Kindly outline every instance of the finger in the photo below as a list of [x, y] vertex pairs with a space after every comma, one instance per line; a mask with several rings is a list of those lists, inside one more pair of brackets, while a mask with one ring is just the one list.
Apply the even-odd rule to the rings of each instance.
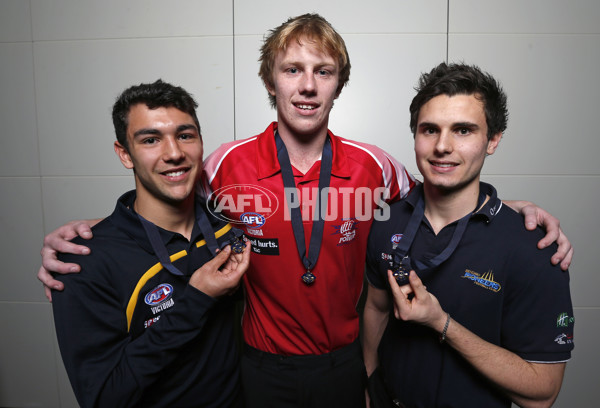
[[[570, 242], [564, 233], [559, 228], [559, 235], [556, 241], [558, 247], [556, 253], [552, 257], [552, 264], [557, 265], [555, 264], [561, 263], [570, 253], [572, 257], [572, 246]], [[540, 246], [541, 240], [538, 244], [538, 248]], [[547, 244], [549, 245], [552, 243], [550, 242]], [[570, 263], [570, 260], [567, 262]]]
[[525, 226], [527, 230], [534, 230], [537, 226], [538, 222], [537, 221], [537, 214], [536, 207], [532, 205], [528, 205], [528, 206], [523, 207], [522, 211], [521, 211], [524, 217]]
[[90, 227], [87, 223], [83, 222], [82, 222], [75, 225], [75, 230], [78, 235], [84, 239], [91, 239], [93, 235]]
[[80, 265], [73, 263], [65, 263], [61, 261], [56, 258], [56, 253], [50, 250], [42, 249], [42, 266], [46, 271], [59, 273], [61, 274], [76, 273], [80, 272]]
[[246, 272], [249, 265], [250, 257], [250, 241], [245, 242], [245, 247], [242, 253], [242, 258], [240, 262], [235, 265], [235, 267], [231, 268], [230, 274], [232, 279], [239, 281], [244, 273]]
[[400, 289], [404, 294], [408, 299], [408, 296], [414, 293], [412, 286], [408, 283], [407, 284], [400, 286]]
[[244, 250], [242, 254], [242, 259], [240, 263], [240, 266], [247, 268], [249, 264], [250, 260], [251, 249], [251, 245], [250, 241], [245, 241], [245, 246]]
[[44, 249], [50, 250], [56, 252], [75, 254], [82, 255], [87, 255], [90, 253], [90, 249], [83, 245], [78, 245], [64, 239], [53, 239], [44, 242]]
[[544, 249], [556, 241], [559, 246], [559, 250], [566, 252], [565, 247], [561, 248], [561, 245], [565, 245], [566, 242], [570, 247], [570, 243], [563, 233], [564, 238], [561, 238], [561, 233], [560, 228], [557, 228], [556, 225], [548, 225], [544, 227], [548, 229], [546, 229], [546, 235], [539, 241], [537, 245], [539, 249]]
[[227, 262], [229, 260], [231, 253], [231, 249], [230, 245], [228, 245], [224, 247], [224, 248], [217, 252], [217, 254], [209, 261], [205, 264], [214, 267], [217, 269]]
[[408, 300], [406, 295], [396, 281], [392, 271], [388, 269], [388, 279], [391, 289], [393, 295], [395, 299], [402, 300], [400, 301]]
[[414, 294], [417, 299], [421, 298], [427, 295], [427, 291], [421, 280], [418, 276], [414, 270], [411, 270], [409, 276], [409, 283], [412, 288]]
[[52, 289], [62, 291], [64, 288], [64, 284], [57, 280], [55, 280], [53, 276], [42, 266], [38, 271], [37, 278], [45, 285], [46, 295], [50, 300], [52, 296], [48, 296], [48, 292]]
[[47, 298], [50, 303], [52, 302], [52, 297], [50, 288], [49, 288], [46, 286], [44, 286], [44, 290], [46, 298]]
[[574, 250], [572, 247], [567, 254], [560, 263], [560, 267], [562, 269], [560, 270], [567, 271], [571, 264], [574, 252]]

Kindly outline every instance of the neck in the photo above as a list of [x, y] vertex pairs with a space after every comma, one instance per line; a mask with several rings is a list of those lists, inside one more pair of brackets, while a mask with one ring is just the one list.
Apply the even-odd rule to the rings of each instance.
[[183, 202], [174, 204], [156, 200], [149, 200], [144, 197], [137, 196], [134, 205], [135, 211], [140, 215], [157, 226], [169, 231], [178, 233], [190, 240], [195, 221], [194, 202], [194, 193]]
[[292, 135], [284, 131], [279, 130], [279, 134], [286, 147], [291, 163], [294, 167], [303, 173], [306, 173], [321, 157], [323, 149], [327, 136], [327, 131], [323, 132], [320, 134], [304, 138]]
[[479, 183], [475, 183], [473, 187], [458, 191], [449, 192], [434, 188], [425, 183], [424, 184], [425, 215], [434, 230], [436, 234], [446, 226], [462, 218], [466, 215], [475, 211], [478, 203], [479, 191]]

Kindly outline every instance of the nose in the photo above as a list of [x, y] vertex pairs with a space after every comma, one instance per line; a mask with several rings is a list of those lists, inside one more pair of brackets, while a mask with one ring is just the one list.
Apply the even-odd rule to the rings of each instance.
[[436, 142], [435, 147], [436, 152], [442, 154], [451, 152], [452, 148], [452, 136], [450, 132], [446, 131], [441, 131], [439, 136]]
[[302, 94], [308, 93], [309, 94], [314, 93], [316, 89], [316, 81], [314, 75], [310, 72], [306, 72], [304, 73], [303, 73], [299, 92]]
[[176, 138], [172, 137], [168, 137], [164, 139], [164, 146], [163, 144], [164, 150], [163, 155], [165, 161], [176, 162], [182, 161], [185, 155], [178, 142]]

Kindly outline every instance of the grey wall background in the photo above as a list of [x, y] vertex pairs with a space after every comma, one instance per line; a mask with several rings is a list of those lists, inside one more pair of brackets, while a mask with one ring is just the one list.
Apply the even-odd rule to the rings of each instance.
[[593, 407], [600, 401], [599, 375], [600, 355], [594, 344], [600, 333], [600, 313], [597, 232], [600, 226], [596, 212], [600, 196], [600, 141], [598, 130], [600, 83], [600, 3], [596, 0], [507, 0], [503, 1], [451, 0], [290, 1], [286, 0], [176, 0], [168, 2], [153, 0], [0, 0], [0, 188], [0, 253], [3, 268], [0, 298], [0, 407], [76, 407], [56, 344], [50, 304], [46, 301], [40, 283], [35, 279], [43, 236], [68, 220], [109, 214], [119, 193], [133, 187], [133, 178], [118, 162], [111, 146], [114, 138], [109, 112], [115, 96], [128, 85], [160, 78], [181, 85], [193, 93], [200, 102], [199, 113], [207, 154], [221, 143], [251, 136], [263, 130], [275, 117], [258, 76], [258, 50], [265, 32], [292, 16], [307, 12], [320, 12], [344, 35], [352, 61], [351, 80], [332, 112], [331, 130], [342, 136], [376, 144], [393, 154], [415, 173], [408, 109], [418, 75], [443, 60], [476, 63], [502, 80], [509, 97], [511, 115], [508, 129], [497, 153], [486, 163], [484, 179], [497, 185], [502, 197], [532, 200], [558, 216], [577, 250], [571, 278], [576, 320], [576, 346], [556, 407]]

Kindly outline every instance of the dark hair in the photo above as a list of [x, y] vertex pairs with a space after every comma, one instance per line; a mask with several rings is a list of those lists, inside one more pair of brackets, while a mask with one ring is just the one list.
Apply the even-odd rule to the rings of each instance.
[[156, 109], [160, 107], [173, 107], [190, 115], [193, 118], [200, 134], [200, 126], [196, 113], [197, 103], [189, 93], [185, 89], [170, 84], [159, 79], [153, 83], [144, 83], [127, 88], [117, 99], [113, 106], [112, 115], [113, 123], [117, 139], [119, 143], [128, 149], [127, 139], [128, 115], [132, 107], [139, 104], [144, 104], [150, 109]]
[[[285, 50], [292, 40], [300, 43], [305, 40], [316, 46], [320, 51], [329, 55], [337, 60], [339, 67], [339, 80], [337, 90], [337, 96], [349, 80], [351, 66], [348, 53], [343, 39], [327, 20], [317, 14], [304, 14], [289, 19], [268, 33], [261, 48], [259, 75], [268, 88], [274, 88], [273, 79], [273, 72], [275, 59], [278, 53]], [[273, 95], [269, 94], [271, 106], [276, 108], [276, 99]]]
[[436, 96], [443, 95], [453, 96], [458, 94], [473, 95], [483, 102], [488, 130], [487, 134], [488, 140], [495, 134], [502, 132], [506, 129], [508, 120], [507, 97], [500, 84], [489, 74], [480, 70], [477, 66], [458, 63], [449, 64], [441, 63], [429, 72], [421, 75], [418, 85], [415, 89], [418, 93], [413, 99], [410, 106], [410, 129], [415, 136], [419, 113], [423, 105]]

